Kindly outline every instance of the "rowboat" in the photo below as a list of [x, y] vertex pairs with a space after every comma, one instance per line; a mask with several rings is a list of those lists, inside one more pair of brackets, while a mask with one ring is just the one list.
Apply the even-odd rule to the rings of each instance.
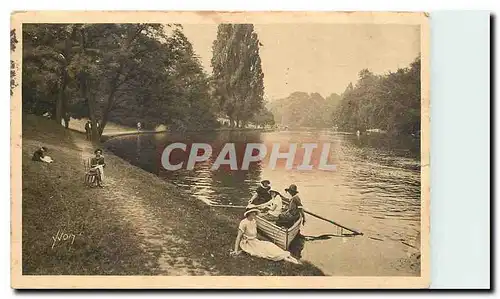
[[256, 217], [257, 227], [258, 231], [263, 235], [267, 237], [274, 243], [281, 248], [285, 250], [288, 250], [290, 244], [298, 234], [300, 230], [300, 226], [302, 222], [302, 216], [289, 228], [280, 227], [276, 225], [276, 224], [257, 215]]

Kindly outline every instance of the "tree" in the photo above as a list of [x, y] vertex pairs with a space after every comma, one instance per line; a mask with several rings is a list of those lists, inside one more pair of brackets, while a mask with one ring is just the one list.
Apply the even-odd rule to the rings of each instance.
[[335, 121], [340, 128], [352, 131], [356, 130], [377, 129], [381, 129], [386, 131], [393, 135], [406, 134], [416, 134], [420, 129], [420, 58], [417, 58], [409, 67], [399, 69], [395, 72], [391, 72], [381, 76], [375, 75], [368, 70], [362, 70], [359, 74], [359, 79], [354, 88], [351, 83], [342, 95], [342, 100], [338, 108], [334, 114]]
[[[117, 94], [121, 93], [122, 98], [126, 98], [128, 93], [134, 88], [131, 94], [140, 93], [144, 93], [145, 88], [152, 88], [152, 86], [163, 72], [160, 68], [165, 64], [165, 49], [161, 41], [166, 39], [163, 26], [159, 24], [119, 24], [109, 28], [105, 34], [105, 41], [106, 47], [103, 53], [102, 62], [104, 66], [103, 78], [106, 85], [102, 87], [105, 92], [102, 108], [102, 115], [101, 134], [107, 124], [112, 110], [117, 107], [118, 103]], [[147, 84], [140, 84], [141, 81]]]
[[[208, 78], [194, 52], [193, 47], [180, 28], [175, 28], [162, 45], [162, 52], [151, 52], [152, 57], [141, 60], [144, 65], [140, 67], [143, 74], [128, 81], [117, 92], [116, 106], [112, 111], [110, 117], [113, 121], [127, 125], [134, 125], [138, 120], [152, 128], [161, 124], [168, 125], [171, 129], [180, 130], [194, 130], [213, 127], [216, 123], [209, 90]], [[129, 107], [135, 107], [136, 111], [132, 113]]]
[[93, 132], [93, 137], [97, 140], [110, 120], [127, 125], [135, 125], [138, 120], [151, 126], [161, 124], [186, 128], [205, 127], [213, 126], [215, 122], [207, 77], [194, 53], [192, 46], [180, 29], [181, 25], [166, 25], [174, 31], [167, 35], [165, 26], [158, 24], [33, 24], [26, 27], [23, 37], [25, 43], [23, 71], [23, 108], [29, 112], [41, 115], [47, 112], [58, 122], [69, 114], [76, 118], [89, 117], [95, 130], [99, 121], [101, 130]]
[[26, 64], [26, 68], [31, 70], [23, 73], [29, 77], [35, 70], [37, 74], [45, 73], [46, 78], [50, 80], [46, 86], [47, 90], [37, 90], [40, 97], [40, 92], [46, 96], [49, 94], [55, 101], [55, 108], [52, 115], [56, 122], [60, 123], [62, 118], [66, 118], [66, 111], [68, 107], [66, 89], [69, 83], [68, 70], [75, 45], [74, 42], [76, 26], [74, 25], [45, 24], [42, 26], [38, 24], [27, 24], [23, 35], [23, 64]]
[[99, 131], [97, 127], [97, 103], [96, 98], [99, 91], [99, 85], [102, 81], [100, 80], [103, 70], [101, 66], [102, 58], [102, 51], [91, 47], [96, 44], [96, 31], [101, 28], [94, 27], [84, 24], [86, 25], [79, 25], [76, 29], [79, 40], [79, 48], [68, 67], [71, 75], [78, 83], [81, 96], [87, 104], [88, 106], [89, 117], [92, 125], [92, 137], [93, 141], [97, 141], [102, 131]]
[[252, 122], [257, 126], [260, 127], [268, 126], [272, 126], [276, 123], [275, 122], [273, 113], [264, 107], [259, 112], [253, 116]]
[[252, 24], [220, 24], [218, 28], [217, 38], [214, 42], [213, 47], [213, 55], [211, 63], [213, 69], [212, 82], [214, 86], [214, 93], [220, 111], [229, 118], [231, 127], [237, 127], [244, 126], [263, 106], [263, 93], [264, 95], [263, 75], [259, 53], [259, 41]]
[[273, 114], [275, 119], [283, 125], [295, 127], [314, 127], [319, 128], [330, 127], [332, 124], [332, 113], [337, 107], [340, 99], [339, 95], [333, 94], [325, 99], [318, 93], [294, 92], [285, 98], [273, 101], [270, 105], [270, 110]]

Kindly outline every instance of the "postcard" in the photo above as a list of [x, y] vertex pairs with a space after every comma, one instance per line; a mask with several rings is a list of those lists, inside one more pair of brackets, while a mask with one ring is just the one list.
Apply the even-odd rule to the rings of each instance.
[[12, 287], [18, 289], [34, 288], [207, 289], [249, 289], [426, 288], [430, 285], [429, 234], [430, 181], [429, 176], [429, 16], [422, 12], [128, 12], [29, 11], [12, 13], [11, 42], [11, 261]]

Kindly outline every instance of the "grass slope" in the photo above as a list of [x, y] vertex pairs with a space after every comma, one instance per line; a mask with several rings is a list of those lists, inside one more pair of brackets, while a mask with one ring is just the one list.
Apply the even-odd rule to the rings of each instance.
[[[107, 164], [106, 172], [107, 188], [90, 189], [83, 185], [83, 171], [82, 156], [92, 153], [92, 145], [85, 141], [83, 135], [65, 129], [49, 120], [25, 114], [23, 118], [23, 158], [22, 173], [23, 177], [22, 218], [22, 266], [24, 275], [234, 275], [252, 276], [257, 275], [324, 275], [319, 269], [308, 263], [301, 265], [269, 261], [244, 255], [234, 258], [227, 253], [233, 247], [237, 224], [241, 217], [241, 209], [224, 210], [209, 207], [178, 190], [172, 185], [152, 174], [135, 167], [110, 153], [105, 153]], [[49, 164], [31, 161], [31, 155], [36, 148], [43, 145], [49, 147], [49, 154], [56, 162]], [[61, 240], [54, 243], [54, 238], [58, 234], [74, 234], [76, 239]]]

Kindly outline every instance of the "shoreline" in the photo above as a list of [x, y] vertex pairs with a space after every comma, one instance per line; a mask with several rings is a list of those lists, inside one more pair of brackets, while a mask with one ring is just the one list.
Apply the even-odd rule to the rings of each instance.
[[[377, 239], [378, 233], [373, 231], [365, 235], [352, 238], [346, 238], [314, 239], [319, 232], [323, 232], [326, 228], [317, 222], [323, 223], [313, 217], [301, 231], [305, 238], [307, 243], [301, 255], [305, 259], [320, 269], [327, 275], [336, 276], [340, 275], [345, 276], [406, 276], [413, 277], [419, 275], [419, 252], [413, 245], [407, 245], [414, 243], [412, 238], [402, 237], [403, 243], [397, 238], [387, 238]], [[122, 156], [138, 167], [142, 167], [133, 160], [135, 155], [129, 156], [117, 149], [134, 148], [135, 144], [135, 137], [131, 139], [125, 138], [122, 146], [120, 139], [110, 147], [118, 156]], [[336, 215], [332, 215], [333, 219], [337, 219], [342, 223], [349, 223], [350, 219], [348, 215], [340, 213]], [[133, 140], [132, 144], [128, 144], [127, 140]], [[316, 210], [321, 214], [321, 210]]]
[[[149, 134], [170, 133], [174, 132], [167, 129], [157, 130], [144, 130], [138, 131], [136, 128], [113, 124], [114, 123], [109, 123], [106, 127], [101, 137], [101, 142], [105, 142], [105, 141], [115, 137], [131, 135], [144, 135]], [[260, 132], [272, 132], [278, 130], [271, 128], [240, 128], [218, 127], [220, 128], [215, 128], [195, 130], [186, 130], [185, 133], [219, 132], [253, 132], [251, 131]], [[86, 134], [85, 133], [84, 127], [86, 119], [71, 119], [68, 129], [74, 132]]]
[[[23, 275], [50, 275], [181, 275], [296, 276], [325, 275], [320, 269], [308, 262], [298, 265], [282, 262], [274, 262], [245, 255], [234, 258], [228, 254], [234, 244], [238, 222], [242, 219], [241, 210], [231, 211], [210, 206], [180, 191], [173, 185], [155, 175], [131, 164], [106, 150], [105, 188], [89, 188], [83, 185], [83, 159], [91, 156], [94, 145], [87, 141], [82, 133], [60, 127], [48, 120], [28, 115], [23, 118], [23, 237], [22, 241], [23, 255]], [[39, 144], [46, 145], [55, 163], [45, 164], [31, 161], [30, 156]], [[76, 235], [73, 242], [58, 240], [55, 245], [53, 238], [59, 231]]]

